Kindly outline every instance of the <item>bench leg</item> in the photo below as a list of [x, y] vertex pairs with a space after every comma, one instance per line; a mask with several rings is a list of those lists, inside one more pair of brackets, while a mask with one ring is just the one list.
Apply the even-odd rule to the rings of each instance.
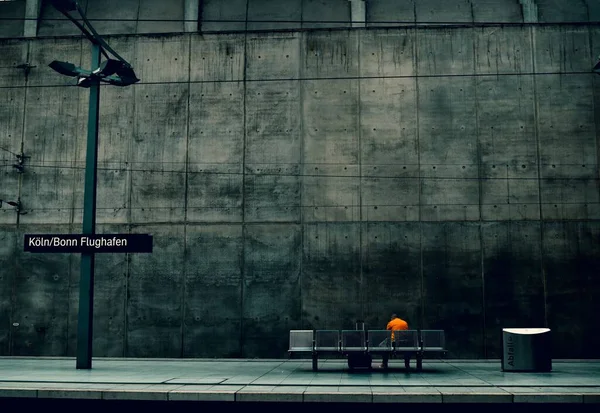
[[404, 359], [405, 367], [406, 369], [410, 369], [410, 361], [411, 355], [410, 353], [406, 353], [405, 355], [404, 353]]
[[317, 354], [313, 354], [312, 357], [312, 369], [313, 371], [317, 371], [318, 369], [318, 356]]
[[422, 366], [423, 356], [418, 354], [417, 354], [416, 358], [417, 362], [417, 369], [418, 371], [422, 371]]
[[389, 356], [386, 354], [385, 353], [382, 357], [382, 362], [381, 366], [383, 369], [387, 369], [388, 367], [389, 360]]

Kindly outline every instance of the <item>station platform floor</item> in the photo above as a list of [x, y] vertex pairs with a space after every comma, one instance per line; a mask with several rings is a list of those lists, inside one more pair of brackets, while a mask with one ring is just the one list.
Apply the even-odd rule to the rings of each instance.
[[570, 412], [600, 410], [600, 360], [553, 360], [551, 373], [502, 372], [500, 360], [424, 360], [422, 371], [416, 371], [413, 360], [412, 369], [405, 369], [403, 360], [391, 358], [388, 370], [378, 368], [379, 360], [374, 360], [372, 369], [349, 370], [346, 359], [319, 359], [319, 371], [312, 371], [312, 359], [159, 359], [93, 358], [91, 369], [76, 369], [76, 358], [20, 357], [0, 357], [0, 412], [6, 407], [20, 408], [53, 407], [74, 411], [99, 406], [114, 413], [152, 404], [152, 408], [164, 405], [172, 412], [183, 411], [200, 407], [217, 410], [229, 407], [257, 407], [265, 411], [288, 409], [294, 406], [314, 411], [332, 411], [341, 407], [345, 412], [363, 410], [368, 407], [387, 408], [394, 404], [413, 404], [434, 405], [440, 408], [455, 408], [462, 405], [462, 411], [478, 410], [483, 406], [525, 411], [534, 405], [544, 405], [545, 410], [560, 406], [562, 412], [568, 407]]

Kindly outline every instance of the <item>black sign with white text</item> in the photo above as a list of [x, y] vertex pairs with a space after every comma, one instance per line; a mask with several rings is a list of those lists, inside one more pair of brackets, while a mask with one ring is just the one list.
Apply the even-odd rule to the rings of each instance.
[[152, 236], [147, 234], [96, 234], [92, 235], [78, 234], [25, 234], [24, 239], [24, 251], [36, 253], [152, 253]]

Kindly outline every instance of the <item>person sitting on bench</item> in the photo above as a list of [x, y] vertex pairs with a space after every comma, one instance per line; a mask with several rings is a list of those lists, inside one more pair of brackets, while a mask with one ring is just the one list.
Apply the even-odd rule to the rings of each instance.
[[[399, 318], [396, 313], [393, 313], [389, 321], [386, 326], [386, 330], [392, 330], [391, 337], [391, 342], [394, 343], [394, 331], [401, 330], [409, 330], [408, 323], [404, 320]], [[410, 353], [404, 353], [405, 367], [410, 368]], [[383, 362], [380, 367], [387, 368], [388, 356], [384, 354]]]

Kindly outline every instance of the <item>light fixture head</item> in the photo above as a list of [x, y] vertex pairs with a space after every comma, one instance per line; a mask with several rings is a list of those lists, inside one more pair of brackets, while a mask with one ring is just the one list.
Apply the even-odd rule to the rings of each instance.
[[2, 207], [2, 203], [4, 202], [9, 205], [14, 207], [18, 207], [20, 203], [12, 201], [8, 201], [0, 200], [0, 208]]
[[108, 59], [101, 62], [100, 67], [92, 72], [94, 75], [102, 77], [110, 76], [122, 70], [124, 63], [118, 60]]
[[81, 75], [77, 68], [74, 64], [67, 62], [57, 61], [55, 60], [49, 64], [49, 68], [50, 67], [57, 72], [64, 75], [74, 77]]

